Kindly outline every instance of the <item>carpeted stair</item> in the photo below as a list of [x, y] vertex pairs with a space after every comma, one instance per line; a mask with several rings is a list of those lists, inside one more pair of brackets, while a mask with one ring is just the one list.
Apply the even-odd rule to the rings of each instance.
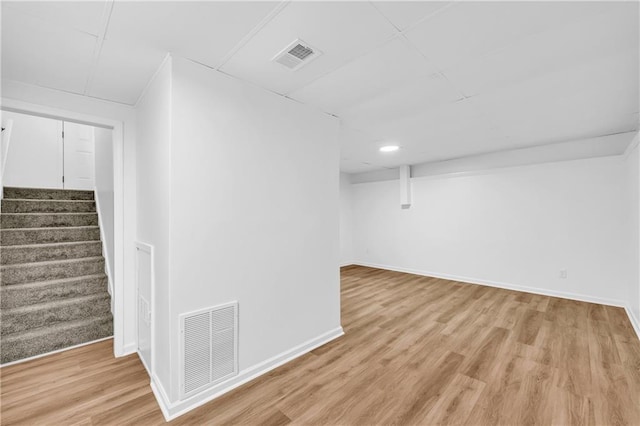
[[0, 351], [2, 364], [111, 336], [113, 328], [107, 277], [105, 272], [94, 194], [90, 191], [15, 188], [4, 188], [4, 198], [1, 203], [0, 227]]

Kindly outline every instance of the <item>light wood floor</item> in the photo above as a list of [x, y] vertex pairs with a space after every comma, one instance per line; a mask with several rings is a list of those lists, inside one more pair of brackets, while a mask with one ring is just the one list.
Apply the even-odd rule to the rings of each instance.
[[[553, 424], [570, 425], [640, 425], [640, 344], [623, 309], [360, 267], [349, 267], [342, 270], [342, 322], [346, 335], [173, 421], [172, 424], [274, 424], [362, 425], [385, 424], [411, 425], [454, 424], [489, 425]], [[2, 369], [2, 425], [19, 424], [158, 424], [164, 421], [148, 385], [149, 380], [137, 356], [113, 359], [111, 340]]]

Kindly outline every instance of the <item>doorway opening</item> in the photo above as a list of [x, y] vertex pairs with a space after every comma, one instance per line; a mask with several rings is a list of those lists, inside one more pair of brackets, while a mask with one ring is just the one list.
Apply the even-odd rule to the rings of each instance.
[[114, 336], [115, 223], [114, 130], [57, 118], [40, 116], [2, 110], [2, 143], [0, 151], [0, 174], [2, 193], [2, 273], [3, 321], [6, 326], [0, 336], [4, 347], [2, 364], [19, 361]]

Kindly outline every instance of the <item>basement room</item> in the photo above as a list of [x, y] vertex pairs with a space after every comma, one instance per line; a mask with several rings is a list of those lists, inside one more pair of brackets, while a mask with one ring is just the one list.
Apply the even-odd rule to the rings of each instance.
[[640, 425], [640, 1], [327, 0], [207, 1], [60, 0], [40, 1], [0, 0], [0, 425], [319, 425], [323, 426], [542, 425]]

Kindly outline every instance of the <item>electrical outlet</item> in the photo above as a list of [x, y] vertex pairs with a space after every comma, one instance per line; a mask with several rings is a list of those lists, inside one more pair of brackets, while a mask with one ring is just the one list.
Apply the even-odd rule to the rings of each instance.
[[567, 270], [565, 269], [561, 269], [559, 273], [559, 278], [564, 279], [568, 278], [567, 277]]

